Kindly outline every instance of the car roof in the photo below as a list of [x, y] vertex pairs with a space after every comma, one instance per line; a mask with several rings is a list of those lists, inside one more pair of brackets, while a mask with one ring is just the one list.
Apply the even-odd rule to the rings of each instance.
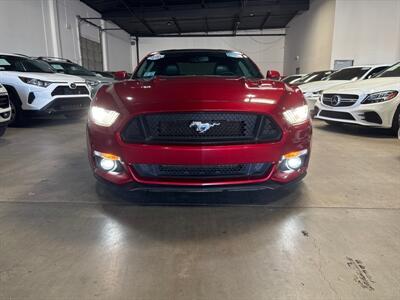
[[391, 65], [387, 64], [379, 64], [377, 65], [360, 65], [347, 67], [340, 69], [336, 70], [338, 71], [343, 69], [358, 68], [368, 68], [366, 67], [370, 68], [381, 67], [386, 67]]
[[15, 53], [1, 53], [0, 51], [0, 55], [9, 56], [19, 57], [28, 58], [33, 58], [27, 55]]
[[173, 54], [175, 53], [180, 54], [178, 53], [203, 52], [220, 53], [235, 52], [242, 53], [242, 52], [234, 50], [218, 49], [200, 49], [194, 48], [196, 49], [172, 49], [157, 51], [150, 53], [150, 54], [154, 53], [167, 54]]

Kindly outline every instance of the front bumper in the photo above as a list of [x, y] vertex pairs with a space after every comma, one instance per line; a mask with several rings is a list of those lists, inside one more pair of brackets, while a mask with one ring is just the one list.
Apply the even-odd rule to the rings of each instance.
[[287, 183], [282, 183], [271, 181], [261, 183], [245, 184], [230, 185], [208, 186], [191, 186], [169, 185], [163, 185], [143, 184], [135, 182], [128, 183], [123, 185], [114, 184], [100, 176], [95, 173], [95, 176], [98, 181], [110, 188], [118, 191], [133, 192], [139, 191], [162, 192], [192, 192], [196, 193], [207, 192], [227, 192], [250, 191], [273, 190], [292, 187], [301, 182], [304, 177], [306, 176], [306, 172], [303, 172], [293, 180]]
[[[89, 123], [87, 135], [89, 159], [95, 176], [101, 180], [131, 191], [141, 190], [202, 191], [247, 190], [275, 189], [300, 180], [305, 176], [308, 165], [311, 139], [312, 125], [308, 122], [302, 125], [294, 126], [288, 130], [284, 130], [281, 140], [269, 143], [230, 145], [165, 145], [131, 144], [124, 143], [118, 133], [114, 133], [111, 129], [100, 128]], [[189, 166], [241, 164], [254, 164], [257, 163], [268, 163], [272, 165], [264, 175], [256, 177], [187, 179], [183, 178], [144, 178], [139, 176], [132, 166], [136, 164], [152, 164]], [[107, 173], [97, 166], [93, 155], [94, 151], [105, 153], [111, 153], [120, 157], [123, 168], [123, 172], [116, 174]], [[289, 173], [280, 171], [278, 167], [283, 155], [295, 151], [300, 151], [305, 149], [309, 151], [304, 164], [299, 170]]]
[[316, 104], [315, 109], [316, 114], [315, 118], [324, 120], [365, 126], [372, 127], [391, 128], [394, 115], [397, 108], [400, 104], [400, 95], [394, 99], [386, 102], [371, 104], [362, 104], [356, 103], [355, 105], [347, 107], [334, 107], [323, 104], [319, 100]]
[[[22, 110], [28, 112], [40, 111], [38, 114], [45, 114], [56, 113], [57, 111], [63, 109], [51, 109], [59, 103], [65, 101], [69, 101], [73, 107], [74, 102], [79, 102], [84, 99], [85, 101], [89, 100], [89, 105], [91, 100], [90, 95], [90, 91], [85, 83], [76, 83], [76, 89], [70, 89], [68, 83], [54, 83], [46, 88], [42, 88], [27, 84], [21, 87], [18, 91], [18, 93], [22, 103]], [[76, 94], [82, 89], [87, 89], [82, 93]], [[69, 111], [69, 109], [64, 109], [64, 111]], [[65, 88], [65, 92], [61, 91]]]
[[36, 117], [54, 115], [69, 113], [75, 113], [84, 112], [88, 111], [90, 105], [91, 99], [88, 97], [78, 97], [68, 98], [62, 97], [64, 98], [59, 98], [55, 99], [43, 108], [39, 110], [29, 110], [24, 112], [25, 114], [33, 117], [38, 116]]

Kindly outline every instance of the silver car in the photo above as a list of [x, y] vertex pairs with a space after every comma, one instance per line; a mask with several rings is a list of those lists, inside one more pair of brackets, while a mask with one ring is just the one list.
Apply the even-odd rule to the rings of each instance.
[[91, 90], [91, 97], [93, 98], [99, 88], [103, 85], [107, 84], [111, 84], [116, 81], [112, 78], [105, 77], [97, 74], [67, 59], [50, 57], [40, 57], [37, 59], [47, 62], [56, 72], [65, 74], [78, 76], [84, 79], [90, 88]]

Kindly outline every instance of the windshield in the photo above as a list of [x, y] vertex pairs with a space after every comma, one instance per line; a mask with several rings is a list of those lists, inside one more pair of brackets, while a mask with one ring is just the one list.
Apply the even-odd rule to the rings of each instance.
[[0, 55], [0, 71], [11, 71], [24, 72], [47, 73], [54, 73], [54, 70], [46, 63], [42, 61], [30, 59], [30, 58], [16, 56]]
[[254, 63], [246, 56], [238, 52], [222, 52], [200, 51], [189, 51], [187, 52], [154, 53], [146, 58], [140, 66], [134, 76], [137, 78], [151, 78], [155, 76], [227, 76], [236, 77], [259, 78], [264, 78]]
[[86, 76], [96, 76], [96, 74], [90, 71], [79, 65], [71, 63], [55, 62], [49, 62], [49, 63], [54, 70], [59, 73], [64, 73], [69, 75]]
[[296, 82], [297, 85], [306, 83], [315, 81], [319, 81], [323, 79], [325, 77], [332, 73], [332, 71], [325, 71], [323, 72], [314, 72], [307, 75], [302, 78]]
[[399, 63], [390, 67], [383, 72], [377, 76], [375, 77], [400, 77], [400, 63]]
[[[292, 75], [288, 76], [281, 80], [286, 83], [291, 83], [291, 82], [296, 80], [297, 79], [302, 78], [302, 75]], [[297, 80], [296, 83], [298, 82]]]
[[327, 80], [357, 80], [359, 79], [372, 68], [368, 67], [355, 67], [353, 68], [348, 68], [342, 69], [336, 72], [329, 76]]

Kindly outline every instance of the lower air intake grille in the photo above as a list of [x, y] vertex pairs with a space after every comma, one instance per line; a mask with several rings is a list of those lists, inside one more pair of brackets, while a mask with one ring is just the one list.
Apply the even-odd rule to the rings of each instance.
[[134, 164], [133, 167], [136, 172], [143, 178], [165, 178], [163, 179], [172, 178], [198, 179], [219, 178], [227, 179], [232, 178], [237, 178], [258, 177], [262, 176], [270, 169], [271, 165], [270, 163], [254, 163], [252, 164], [238, 164], [216, 165], [169, 165], [147, 164]]
[[349, 113], [346, 112], [332, 111], [321, 110], [318, 115], [318, 116], [330, 118], [335, 119], [351, 120], [355, 120], [353, 116]]
[[89, 97], [75, 97], [73, 98], [60, 98], [56, 99], [43, 109], [42, 110], [50, 112], [74, 111], [81, 110], [89, 108], [91, 100]]
[[262, 141], [275, 141], [280, 139], [282, 134], [281, 130], [275, 122], [267, 116], [253, 113], [221, 112], [196, 112], [192, 113], [174, 113], [152, 114], [140, 116], [133, 119], [123, 131], [121, 135], [123, 140], [128, 143], [144, 141], [147, 143], [156, 143], [195, 144], [217, 144], [240, 143]]

